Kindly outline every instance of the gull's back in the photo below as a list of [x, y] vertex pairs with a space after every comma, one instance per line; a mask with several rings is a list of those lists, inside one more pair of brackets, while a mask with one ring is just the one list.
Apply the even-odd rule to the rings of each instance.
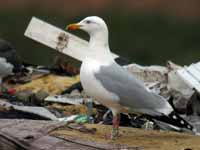
[[160, 96], [159, 96], [148, 91], [147, 90], [144, 85], [143, 82], [138, 79], [133, 75], [131, 74], [126, 70], [114, 62], [112, 65], [108, 66], [101, 66], [99, 72], [95, 74], [96, 79], [99, 80], [103, 87], [107, 90], [115, 94], [119, 97], [119, 103], [123, 106], [129, 107], [134, 111], [148, 114], [152, 115], [156, 115], [167, 114], [171, 112], [172, 108], [166, 100]]

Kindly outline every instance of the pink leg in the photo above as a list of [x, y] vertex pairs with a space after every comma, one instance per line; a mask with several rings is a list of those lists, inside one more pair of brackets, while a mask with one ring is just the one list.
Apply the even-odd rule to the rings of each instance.
[[113, 116], [113, 121], [112, 119], [113, 125], [111, 137], [111, 139], [114, 139], [119, 136], [119, 130], [120, 118], [120, 114], [117, 114]]

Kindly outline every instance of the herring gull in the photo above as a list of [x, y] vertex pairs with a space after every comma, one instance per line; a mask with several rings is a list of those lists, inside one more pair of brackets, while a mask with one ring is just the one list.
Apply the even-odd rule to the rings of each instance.
[[173, 109], [171, 105], [164, 98], [149, 91], [145, 88], [144, 83], [115, 62], [110, 50], [108, 41], [109, 35], [108, 29], [106, 24], [102, 18], [95, 16], [87, 17], [78, 23], [71, 24], [67, 26], [67, 29], [72, 30], [80, 29], [88, 33], [90, 37], [89, 46], [90, 54], [85, 57], [82, 63], [80, 71], [80, 78], [83, 88], [89, 96], [93, 97], [96, 100], [107, 107], [112, 110], [113, 116], [113, 128], [111, 138], [115, 138], [119, 134], [118, 130], [120, 121], [120, 113], [129, 110], [129, 112], [135, 112], [140, 114], [144, 114], [155, 117], [162, 121], [166, 122], [180, 128], [186, 128], [184, 129], [194, 130], [193, 126], [191, 125], [177, 114]]

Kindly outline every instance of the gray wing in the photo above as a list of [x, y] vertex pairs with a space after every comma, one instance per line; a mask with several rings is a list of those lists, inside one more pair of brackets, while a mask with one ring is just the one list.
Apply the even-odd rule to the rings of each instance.
[[135, 111], [142, 113], [150, 114], [155, 115], [159, 115], [162, 113], [169, 114], [172, 110], [172, 108], [166, 100], [160, 96], [159, 96], [147, 91], [142, 81], [138, 80], [136, 77], [131, 74], [126, 70], [120, 66], [116, 64], [113, 64], [109, 66], [102, 66], [99, 71], [99, 72], [95, 74], [95, 76], [101, 83], [105, 89], [115, 94], [120, 98], [119, 103], [124, 106], [129, 107]]

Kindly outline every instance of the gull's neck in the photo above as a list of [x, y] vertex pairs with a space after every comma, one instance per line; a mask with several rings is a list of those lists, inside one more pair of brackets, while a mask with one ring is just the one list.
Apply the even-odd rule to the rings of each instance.
[[89, 45], [90, 47], [94, 47], [99, 46], [97, 47], [102, 47], [106, 48], [105, 47], [109, 49], [108, 38], [108, 31], [106, 30], [102, 30], [104, 31], [97, 31], [93, 33], [90, 33], [90, 38]]
[[91, 57], [97, 60], [98, 61], [100, 61], [106, 63], [113, 63], [114, 61], [114, 60], [111, 53], [109, 46], [108, 39], [108, 31], [107, 29], [102, 31], [97, 31], [93, 33], [90, 33], [90, 37], [89, 46], [91, 50], [92, 51], [90, 51], [92, 55]]

